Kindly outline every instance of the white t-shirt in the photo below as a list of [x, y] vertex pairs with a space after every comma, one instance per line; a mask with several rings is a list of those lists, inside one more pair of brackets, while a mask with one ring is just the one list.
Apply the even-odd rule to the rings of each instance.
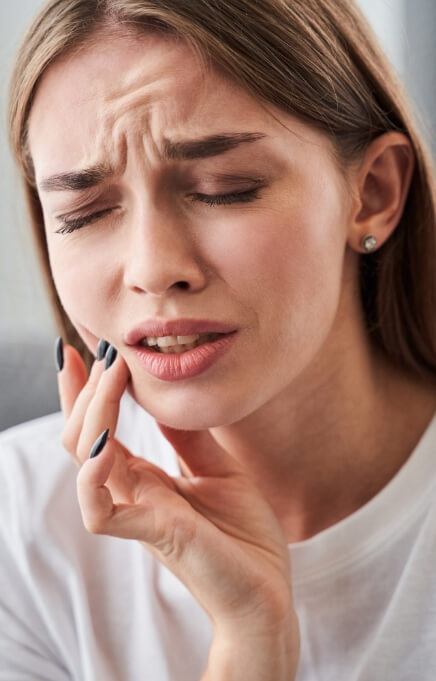
[[[211, 622], [187, 588], [137, 541], [87, 533], [83, 525], [76, 493], [77, 467], [59, 442], [64, 420], [61, 412], [8, 429], [0, 437], [0, 681], [199, 681], [206, 667], [213, 632]], [[301, 653], [297, 681], [436, 681], [436, 414], [411, 456], [387, 486], [363, 507], [349, 517], [305, 541], [288, 545], [293, 569], [293, 593], [301, 631]], [[172, 475], [181, 475], [177, 457], [155, 422], [126, 392], [123, 397], [116, 436], [136, 455], [146, 457]]]

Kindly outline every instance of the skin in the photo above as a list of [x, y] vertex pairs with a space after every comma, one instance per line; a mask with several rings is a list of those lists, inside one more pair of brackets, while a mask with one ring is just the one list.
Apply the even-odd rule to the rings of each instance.
[[[206, 431], [248, 471], [274, 511], [288, 543], [306, 539], [358, 509], [385, 486], [409, 457], [436, 409], [436, 391], [394, 367], [369, 344], [359, 298], [357, 274], [363, 235], [374, 234], [380, 249], [398, 225], [407, 196], [414, 163], [412, 147], [405, 135], [391, 132], [376, 139], [345, 179], [336, 165], [328, 137], [294, 117], [261, 103], [214, 71], [204, 79], [189, 48], [152, 35], [135, 40], [124, 35], [106, 42], [103, 35], [98, 43], [67, 60], [58, 60], [47, 70], [38, 89], [29, 121], [29, 140], [37, 181], [54, 173], [83, 168], [99, 160], [110, 160], [116, 167], [116, 176], [102, 187], [81, 192], [39, 192], [45, 220], [48, 248], [54, 281], [66, 312], [93, 353], [101, 336], [116, 346], [126, 373], [117, 379], [157, 421], [175, 429]], [[123, 335], [145, 318], [206, 318], [233, 322], [240, 335], [231, 352], [204, 373], [190, 380], [168, 383], [145, 374]], [[178, 139], [230, 131], [263, 132], [268, 137], [209, 159], [165, 163], [159, 158], [163, 137]], [[254, 202], [212, 207], [188, 200], [189, 193], [218, 194], [251, 188], [252, 183], [226, 185], [215, 176], [220, 172], [265, 176], [267, 181]], [[58, 214], [82, 215], [116, 205], [114, 212], [72, 234], [58, 235]], [[69, 347], [66, 357], [73, 368], [62, 394], [69, 414], [85, 379], [77, 358]], [[88, 446], [106, 426], [101, 402], [94, 431], [82, 440]], [[87, 409], [77, 408], [70, 442], [78, 444], [78, 424]], [[195, 465], [185, 457], [180, 466], [188, 477]], [[97, 368], [92, 391], [103, 370]]]

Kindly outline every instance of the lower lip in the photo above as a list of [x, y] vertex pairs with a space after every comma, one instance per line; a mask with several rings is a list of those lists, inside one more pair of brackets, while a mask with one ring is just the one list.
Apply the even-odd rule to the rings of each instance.
[[149, 349], [145, 346], [139, 345], [134, 346], [134, 350], [138, 358], [142, 365], [149, 374], [164, 381], [175, 381], [190, 378], [200, 374], [205, 371], [229, 350], [233, 343], [237, 332], [236, 331], [219, 338], [214, 341], [208, 342], [190, 350], [179, 353], [160, 353]]

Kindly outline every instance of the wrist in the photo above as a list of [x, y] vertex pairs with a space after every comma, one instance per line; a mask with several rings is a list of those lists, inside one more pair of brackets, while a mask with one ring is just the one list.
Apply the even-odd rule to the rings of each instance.
[[274, 627], [270, 621], [267, 627], [255, 627], [251, 621], [245, 626], [241, 623], [236, 631], [217, 627], [209, 654], [207, 669], [202, 677], [201, 681], [254, 681], [293, 681], [296, 676], [300, 647], [300, 640], [298, 622], [296, 616], [292, 614], [285, 623], [282, 619]]

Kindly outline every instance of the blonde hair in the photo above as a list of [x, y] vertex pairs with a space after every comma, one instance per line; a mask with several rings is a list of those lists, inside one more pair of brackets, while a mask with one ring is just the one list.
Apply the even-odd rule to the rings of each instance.
[[344, 171], [359, 158], [374, 138], [390, 130], [401, 131], [410, 139], [415, 155], [415, 167], [404, 211], [397, 227], [382, 248], [360, 258], [360, 289], [367, 329], [372, 341], [396, 364], [432, 382], [436, 380], [436, 202], [432, 161], [410, 109], [410, 104], [395, 73], [380, 47], [366, 18], [352, 0], [216, 0], [49, 0], [41, 9], [25, 35], [18, 53], [10, 85], [9, 118], [10, 142], [21, 173], [36, 247], [60, 332], [65, 340], [78, 348], [89, 366], [94, 359], [64, 312], [52, 279], [45, 238], [43, 215], [34, 179], [33, 166], [27, 143], [27, 122], [38, 83], [48, 66], [59, 57], [93, 43], [103, 27], [108, 26], [136, 36], [155, 31], [185, 40], [205, 62], [222, 71], [260, 100], [274, 105], [322, 131], [330, 137], [340, 166]]

